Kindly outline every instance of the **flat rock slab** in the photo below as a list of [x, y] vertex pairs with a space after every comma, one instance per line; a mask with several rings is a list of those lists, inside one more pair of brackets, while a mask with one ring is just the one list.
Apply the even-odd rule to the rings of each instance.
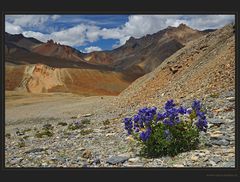
[[223, 123], [225, 122], [220, 119], [209, 119], [209, 123], [213, 124], [214, 125], [220, 126], [221, 124], [225, 124]]
[[214, 145], [222, 146], [220, 145], [224, 146], [227, 146], [231, 143], [227, 140], [223, 139], [221, 140], [213, 140], [211, 143]]
[[113, 165], [120, 163], [123, 163], [129, 159], [129, 157], [123, 156], [114, 156], [110, 158], [106, 161], [106, 162]]
[[82, 117], [89, 117], [93, 115], [94, 114], [89, 113], [87, 114], [82, 115]]
[[48, 149], [40, 148], [34, 148], [36, 149], [32, 149], [30, 150], [25, 152], [26, 154], [29, 153], [34, 153], [41, 152], [46, 150]]

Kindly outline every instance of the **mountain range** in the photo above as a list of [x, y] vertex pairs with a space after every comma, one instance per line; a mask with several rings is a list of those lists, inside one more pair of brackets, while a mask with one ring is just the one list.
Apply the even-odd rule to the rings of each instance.
[[139, 38], [130, 37], [124, 45], [110, 51], [97, 51], [89, 53], [83, 53], [69, 46], [62, 45], [52, 40], [46, 42], [42, 42], [34, 38], [29, 38], [25, 37], [21, 34], [12, 35], [5, 32], [5, 57], [6, 72], [5, 90], [23, 90], [34, 93], [51, 92], [70, 92], [85, 95], [117, 95], [129, 86], [135, 80], [140, 77], [153, 71], [168, 58], [178, 51], [181, 50], [190, 43], [216, 30], [209, 30], [201, 31], [193, 29], [184, 24], [181, 24], [177, 27], [168, 27], [156, 33]]

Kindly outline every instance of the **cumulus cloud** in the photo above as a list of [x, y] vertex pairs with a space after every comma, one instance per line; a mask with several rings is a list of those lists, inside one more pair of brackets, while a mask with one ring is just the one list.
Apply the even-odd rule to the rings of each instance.
[[101, 51], [103, 50], [99, 47], [95, 46], [89, 46], [91, 47], [86, 47], [83, 52], [85, 53], [89, 53], [95, 51]]
[[55, 41], [65, 45], [74, 46], [85, 45], [86, 42], [92, 42], [96, 41], [99, 37], [98, 33], [99, 29], [99, 27], [82, 24], [75, 26], [70, 28], [48, 34], [44, 34], [40, 32], [26, 31], [23, 32], [23, 35], [27, 37], [33, 37], [45, 42], [50, 39], [52, 39]]
[[22, 26], [23, 27], [36, 27], [41, 25], [45, 23], [51, 19], [51, 20], [55, 20], [61, 17], [59, 16], [61, 15], [6, 15], [6, 21], [12, 23], [14, 25]]
[[23, 30], [22, 29], [20, 26], [12, 24], [8, 22], [6, 22], [5, 25], [5, 32], [7, 32], [11, 34], [17, 34], [22, 33]]
[[33, 37], [43, 42], [47, 42], [47, 40], [51, 39], [50, 35], [48, 34], [44, 34], [40, 32], [29, 31], [25, 31], [21, 33], [26, 37]]

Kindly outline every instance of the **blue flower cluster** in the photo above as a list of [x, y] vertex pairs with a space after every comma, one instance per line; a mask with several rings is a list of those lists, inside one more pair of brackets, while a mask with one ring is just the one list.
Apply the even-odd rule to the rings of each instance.
[[[194, 100], [193, 105], [192, 103], [192, 109], [189, 109], [188, 110], [182, 106], [176, 108], [176, 105], [172, 99], [166, 102], [164, 106], [164, 110], [166, 110], [162, 113], [157, 111], [157, 107], [153, 107], [149, 108], [145, 107], [139, 110], [137, 114], [132, 117], [134, 118], [125, 118], [124, 120], [125, 128], [127, 131], [129, 135], [135, 133], [139, 133], [139, 138], [144, 142], [146, 142], [149, 138], [150, 137], [152, 132], [152, 128], [158, 124], [160, 122], [167, 126], [173, 126], [179, 124], [181, 121], [178, 115], [182, 115], [191, 114], [193, 109], [195, 111], [198, 118], [198, 123], [197, 121], [196, 126], [202, 131], [206, 131], [207, 125], [206, 117], [204, 112], [201, 111], [201, 106], [200, 101], [198, 101]], [[166, 130], [165, 133], [166, 136], [170, 136], [169, 131], [170, 130]]]
[[201, 109], [202, 108], [201, 105], [200, 101], [194, 100], [193, 104], [192, 102], [192, 107], [195, 111], [198, 118], [198, 120], [196, 124], [196, 125], [199, 129], [200, 130], [206, 132], [207, 130], [207, 122], [205, 114]]
[[125, 128], [128, 132], [129, 136], [132, 132], [132, 127], [133, 129], [132, 123], [133, 125], [132, 118], [125, 118], [124, 120]]

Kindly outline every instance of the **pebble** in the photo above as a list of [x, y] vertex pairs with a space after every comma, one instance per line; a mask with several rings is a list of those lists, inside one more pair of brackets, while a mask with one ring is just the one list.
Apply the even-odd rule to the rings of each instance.
[[10, 163], [13, 165], [21, 163], [21, 161], [24, 159], [21, 157], [14, 157], [14, 158], [10, 160]]
[[174, 164], [173, 167], [178, 167], [176, 168], [180, 167], [184, 167], [184, 165], [180, 164]]
[[85, 150], [82, 155], [83, 158], [91, 158], [92, 156], [92, 154], [90, 150]]
[[112, 156], [114, 157], [110, 157], [106, 162], [113, 165], [120, 163], [123, 163], [128, 160], [128, 157], [120, 156]]
[[229, 102], [234, 102], [235, 101], [235, 97], [230, 97], [226, 98]]
[[134, 158], [130, 158], [128, 161], [128, 162], [135, 163], [139, 161], [141, 159], [138, 157]]
[[106, 137], [113, 136], [117, 133], [108, 133], [107, 132]]
[[82, 117], [89, 117], [93, 115], [94, 114], [89, 113], [87, 114], [82, 115]]
[[216, 156], [215, 155], [212, 159], [216, 164], [221, 161], [221, 158]]
[[198, 156], [192, 156], [191, 159], [193, 161], [197, 161], [198, 160]]
[[222, 137], [224, 135], [216, 133], [211, 133], [213, 134], [210, 134], [211, 139], [217, 139]]

